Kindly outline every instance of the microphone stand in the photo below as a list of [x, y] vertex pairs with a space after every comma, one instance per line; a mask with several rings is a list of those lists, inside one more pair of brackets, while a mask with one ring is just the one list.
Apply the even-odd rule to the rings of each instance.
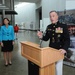
[[43, 40], [41, 38], [40, 43], [40, 48], [42, 48], [42, 45], [41, 47]]

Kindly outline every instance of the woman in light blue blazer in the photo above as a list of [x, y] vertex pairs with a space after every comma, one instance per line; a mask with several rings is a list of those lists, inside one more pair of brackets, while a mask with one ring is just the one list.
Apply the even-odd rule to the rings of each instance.
[[1, 23], [0, 25], [0, 45], [1, 43]]
[[11, 65], [13, 63], [11, 61], [13, 48], [15, 38], [14, 37], [14, 30], [13, 26], [9, 24], [9, 19], [8, 18], [4, 18], [3, 21], [3, 25], [1, 27], [1, 50], [3, 53], [5, 62], [5, 66], [8, 66], [8, 64]]

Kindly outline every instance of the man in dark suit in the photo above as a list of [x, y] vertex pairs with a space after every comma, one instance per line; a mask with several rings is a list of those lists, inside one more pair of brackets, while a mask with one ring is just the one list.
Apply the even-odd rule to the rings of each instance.
[[[68, 48], [70, 44], [70, 38], [67, 26], [66, 24], [63, 24], [58, 21], [58, 15], [56, 11], [52, 11], [48, 14], [50, 15], [51, 24], [47, 26], [45, 35], [43, 35], [43, 33], [39, 31], [38, 31], [37, 35], [40, 36], [38, 37], [45, 41], [48, 41], [50, 39], [49, 47], [52, 47], [56, 49], [61, 50], [59, 51], [63, 54], [67, 53]], [[61, 60], [57, 62], [56, 65], [56, 75], [62, 75], [63, 73], [62, 74], [63, 64], [63, 60]]]

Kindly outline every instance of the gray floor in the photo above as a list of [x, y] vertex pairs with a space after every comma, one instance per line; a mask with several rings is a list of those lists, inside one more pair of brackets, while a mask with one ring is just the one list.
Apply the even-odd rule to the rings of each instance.
[[[15, 41], [14, 49], [13, 54], [12, 63], [14, 63], [10, 66], [6, 67], [4, 65], [3, 55], [1, 51], [0, 52], [0, 75], [28, 75], [27, 61], [24, 57], [21, 56], [21, 47], [20, 42], [23, 41], [29, 41], [34, 42], [38, 44], [39, 44], [39, 41], [40, 43], [38, 36], [37, 38], [36, 32], [32, 31], [19, 31], [18, 38], [19, 39]], [[64, 75], [75, 75], [75, 68], [67, 66], [65, 66], [65, 64], [63, 69], [65, 70], [63, 71]], [[43, 42], [43, 46], [48, 46], [48, 42]]]

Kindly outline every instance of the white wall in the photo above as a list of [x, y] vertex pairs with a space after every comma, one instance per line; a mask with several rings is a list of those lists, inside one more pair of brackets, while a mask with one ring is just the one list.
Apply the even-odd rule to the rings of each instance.
[[[15, 8], [16, 11], [18, 12], [18, 15], [15, 16], [15, 22], [19, 24], [22, 24], [23, 22], [25, 22], [25, 27], [26, 29], [30, 29], [30, 23], [33, 22], [34, 26], [33, 29], [38, 29], [39, 28], [39, 19], [38, 18], [40, 17], [38, 16], [38, 10], [37, 10], [38, 8], [42, 7], [42, 21], [44, 18], [49, 18], [49, 13], [51, 10], [56, 10], [56, 11], [63, 11], [66, 7], [65, 6], [66, 5], [66, 0], [41, 0], [35, 4], [35, 3], [31, 3], [27, 5], [24, 5], [20, 7]], [[44, 24], [44, 21], [43, 21], [43, 24]], [[45, 27], [45, 26], [44, 26]], [[45, 29], [45, 28], [44, 29]]]
[[[47, 26], [49, 23], [50, 22], [51, 23], [49, 20], [49, 12], [53, 10], [60, 11], [64, 11], [66, 7], [66, 0], [42, 0], [42, 20], [43, 26], [42, 24], [43, 28], [43, 31], [45, 31]], [[47, 22], [47, 20], [48, 20], [48, 21]]]
[[66, 0], [66, 10], [70, 10], [75, 9], [75, 0]]
[[35, 3], [30, 3], [25, 5], [24, 4], [22, 5], [21, 6], [22, 7], [18, 6], [20, 7], [15, 8], [15, 9], [18, 14], [18, 15], [15, 16], [15, 22], [19, 24], [25, 23], [25, 27], [26, 29], [30, 29], [30, 25], [32, 21], [34, 25], [33, 24], [33, 29], [35, 29]]
[[59, 11], [63, 11], [66, 7], [65, 8], [66, 2], [66, 0], [42, 0], [42, 9], [43, 15], [42, 13], [43, 17], [42, 15], [43, 18], [48, 18], [49, 16], [49, 12], [53, 10]]
[[43, 18], [42, 23], [43, 23], [43, 27], [42, 27], [44, 32], [45, 32], [47, 27], [51, 22], [50, 23], [50, 18]]

